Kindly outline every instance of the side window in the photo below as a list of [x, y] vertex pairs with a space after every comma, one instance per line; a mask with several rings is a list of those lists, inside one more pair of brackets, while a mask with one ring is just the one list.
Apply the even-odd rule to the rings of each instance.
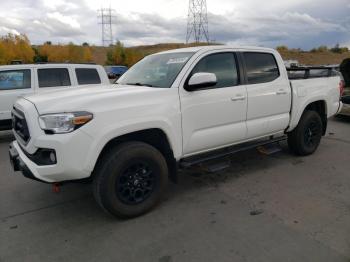
[[3, 90], [7, 90], [24, 89], [31, 88], [31, 70], [29, 69], [26, 69], [22, 70], [12, 70], [0, 71], [0, 91]]
[[79, 86], [80, 85], [97, 84], [101, 84], [101, 80], [99, 75], [96, 69], [92, 68], [76, 68], [75, 70]]
[[38, 69], [38, 74], [39, 86], [40, 88], [53, 87], [66, 86], [70, 86], [71, 84], [68, 68], [49, 68], [47, 69]]
[[254, 84], [270, 82], [278, 78], [280, 75], [277, 63], [273, 55], [268, 53], [261, 53], [247, 52], [243, 54], [245, 59], [247, 74], [248, 84]]
[[191, 74], [192, 75], [199, 72], [214, 73], [217, 78], [217, 84], [213, 88], [218, 88], [234, 86], [239, 84], [238, 69], [237, 69], [235, 57], [233, 53], [220, 53], [216, 54], [209, 55], [200, 60], [193, 70]]

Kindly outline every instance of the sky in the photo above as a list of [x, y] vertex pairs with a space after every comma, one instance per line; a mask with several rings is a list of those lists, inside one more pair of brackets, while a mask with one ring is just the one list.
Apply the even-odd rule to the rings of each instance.
[[[102, 7], [112, 7], [115, 11], [115, 24], [113, 28], [114, 39], [118, 39], [127, 46], [174, 42], [185, 42], [188, 6], [188, 0], [111, 0], [1, 0], [0, 17], [0, 35], [11, 33], [17, 34], [22, 33], [27, 35], [33, 44], [40, 44], [46, 41], [64, 44], [70, 42], [77, 44], [85, 42], [101, 46], [101, 30], [97, 16], [97, 10]], [[207, 0], [209, 31], [210, 40], [226, 44], [263, 46], [272, 47], [283, 45], [293, 48], [301, 48], [305, 50], [322, 45], [333, 46], [338, 43], [342, 46], [350, 46], [350, 0], [336, 0], [330, 1], [316, 0]]]

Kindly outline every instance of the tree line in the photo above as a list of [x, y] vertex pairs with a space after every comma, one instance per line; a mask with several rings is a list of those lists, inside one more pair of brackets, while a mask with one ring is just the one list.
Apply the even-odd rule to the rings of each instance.
[[93, 62], [91, 49], [86, 43], [80, 46], [70, 43], [66, 45], [59, 45], [61, 44], [54, 45], [50, 42], [47, 42], [42, 45], [38, 46], [32, 45], [26, 35], [19, 35], [9, 34], [4, 36], [0, 37], [0, 64], [10, 64], [14, 62], [30, 63], [51, 62], [71, 62], [80, 63]]
[[[31, 44], [27, 36], [23, 34], [19, 35], [10, 34], [0, 37], [0, 65], [15, 63], [13, 62], [32, 63], [56, 62], [85, 63], [93, 62], [93, 48], [88, 43], [84, 43], [81, 45], [77, 45], [70, 43], [65, 45], [59, 44], [52, 44], [49, 40], [42, 45], [31, 45]], [[121, 42], [117, 42], [116, 44], [107, 48], [105, 60], [105, 64], [110, 65], [116, 64], [119, 65], [131, 66], [148, 54], [143, 53], [131, 48], [125, 48]]]
[[[51, 62], [87, 63], [96, 61], [93, 53], [99, 53], [102, 58], [97, 60], [108, 65], [124, 65], [130, 67], [145, 56], [159, 51], [196, 45], [196, 44], [185, 45], [180, 43], [168, 44], [161, 44], [152, 46], [130, 47], [126, 47], [119, 41], [114, 45], [107, 47], [100, 47], [90, 46], [87, 42], [80, 45], [76, 45], [72, 43], [66, 44], [53, 44], [49, 41], [41, 45], [32, 45], [26, 35], [23, 34], [19, 35], [10, 34], [0, 37], [0, 64], [10, 64], [14, 62], [30, 63]], [[332, 48], [325, 46], [321, 46], [308, 51], [312, 53], [330, 53], [341, 54], [349, 52], [348, 47], [342, 47], [338, 44]], [[299, 53], [306, 52], [300, 49], [290, 49], [286, 46], [279, 46], [276, 49], [282, 54]], [[102, 50], [102, 52], [96, 52], [96, 50]]]
[[[341, 54], [349, 52], [349, 48], [347, 47], [342, 47], [338, 44], [337, 43], [334, 47], [330, 48], [324, 45], [322, 45], [316, 48], [311, 49], [309, 52], [314, 53], [325, 53], [329, 52], [332, 53]], [[290, 49], [286, 46], [277, 46], [276, 49], [278, 51], [281, 53], [290, 52], [305, 52], [305, 51], [299, 48], [297, 49]]]

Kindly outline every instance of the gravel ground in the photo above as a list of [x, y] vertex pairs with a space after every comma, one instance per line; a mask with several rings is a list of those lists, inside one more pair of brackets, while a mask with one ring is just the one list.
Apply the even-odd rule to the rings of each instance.
[[320, 148], [314, 155], [307, 157], [295, 157], [289, 153], [286, 145], [282, 145], [282, 150], [269, 156], [263, 155], [254, 150], [235, 155], [230, 160], [232, 164], [230, 168], [219, 173], [208, 174], [199, 169], [194, 169], [182, 172], [178, 184], [171, 184], [163, 202], [151, 212], [141, 217], [130, 220], [117, 220], [102, 212], [95, 203], [91, 191], [90, 185], [74, 184], [64, 186], [58, 194], [52, 193], [50, 186], [29, 180], [11, 170], [7, 149], [12, 137], [9, 132], [0, 132], [0, 261], [157, 261], [161, 262], [188, 261], [298, 261], [350, 261], [350, 118], [337, 118], [330, 121], [327, 135], [322, 141]]

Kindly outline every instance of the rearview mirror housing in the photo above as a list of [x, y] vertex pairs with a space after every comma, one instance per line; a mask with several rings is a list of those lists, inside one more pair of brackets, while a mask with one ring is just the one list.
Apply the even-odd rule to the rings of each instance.
[[189, 83], [185, 86], [185, 90], [189, 91], [193, 91], [210, 87], [215, 86], [217, 83], [217, 78], [215, 74], [213, 73], [208, 73], [202, 72], [204, 73], [196, 73], [193, 75], [191, 77], [188, 82]]

